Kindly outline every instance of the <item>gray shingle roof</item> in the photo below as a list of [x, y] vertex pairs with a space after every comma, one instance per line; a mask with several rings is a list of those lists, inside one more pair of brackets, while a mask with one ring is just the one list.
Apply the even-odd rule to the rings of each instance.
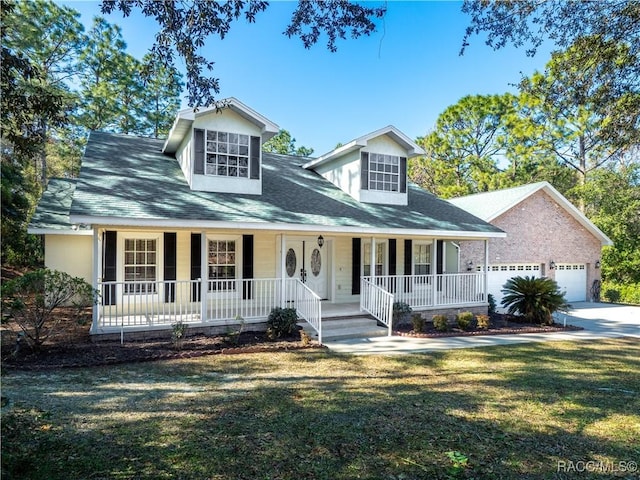
[[449, 202], [486, 221], [490, 221], [506, 211], [533, 193], [549, 184], [546, 182], [538, 182], [515, 187], [469, 195], [467, 196], [449, 199]]
[[[42, 231], [60, 231], [66, 233], [71, 233], [74, 229], [69, 217], [69, 213], [76, 187], [76, 179], [71, 179], [53, 178], [49, 180], [47, 188], [43, 194], [33, 215], [29, 225], [29, 232], [34, 233], [39, 233]], [[90, 229], [86, 226], [78, 226], [77, 231]]]
[[163, 141], [129, 136], [93, 132], [87, 146], [70, 213], [72, 217], [89, 218], [100, 224], [99, 217], [122, 218], [142, 219], [148, 223], [169, 221], [210, 222], [238, 222], [258, 224], [292, 224], [323, 227], [349, 227], [371, 229], [396, 229], [484, 233], [493, 236], [501, 230], [413, 185], [409, 186], [409, 206], [366, 204], [358, 202], [313, 171], [301, 168], [302, 162], [310, 160], [292, 156], [263, 153], [263, 195], [218, 193], [191, 191], [176, 158], [161, 154]]

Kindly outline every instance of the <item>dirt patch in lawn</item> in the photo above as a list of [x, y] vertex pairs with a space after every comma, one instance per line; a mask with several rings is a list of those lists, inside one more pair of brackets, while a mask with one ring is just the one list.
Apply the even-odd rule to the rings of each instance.
[[490, 327], [486, 329], [482, 329], [475, 327], [465, 330], [450, 325], [450, 329], [445, 332], [436, 330], [432, 322], [425, 322], [424, 328], [419, 332], [414, 331], [411, 324], [405, 324], [398, 327], [394, 332], [395, 335], [422, 338], [434, 338], [458, 336], [472, 336], [495, 335], [513, 334], [536, 333], [549, 333], [554, 332], [583, 330], [583, 328], [571, 325], [564, 325], [556, 323], [549, 325], [538, 325], [525, 322], [521, 317], [511, 315], [497, 314], [491, 314]]

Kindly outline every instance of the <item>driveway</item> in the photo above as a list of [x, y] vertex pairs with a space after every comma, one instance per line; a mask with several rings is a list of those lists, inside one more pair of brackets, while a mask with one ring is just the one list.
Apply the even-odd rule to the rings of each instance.
[[508, 335], [437, 338], [383, 337], [344, 340], [326, 343], [330, 350], [340, 353], [365, 354], [383, 354], [387, 355], [445, 350], [457, 348], [467, 348], [535, 342], [578, 340], [591, 340], [626, 336], [640, 339], [640, 307], [597, 303], [579, 302], [572, 305], [572, 309], [566, 314], [558, 315], [557, 321], [582, 327], [581, 331]]

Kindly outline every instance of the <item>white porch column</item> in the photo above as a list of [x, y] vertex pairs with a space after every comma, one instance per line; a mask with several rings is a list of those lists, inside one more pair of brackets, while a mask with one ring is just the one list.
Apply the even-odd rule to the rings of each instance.
[[206, 298], [207, 300], [208, 277], [208, 243], [205, 231], [201, 231], [201, 293], [200, 297], [201, 305], [201, 309], [200, 313], [201, 317], [201, 322], [207, 321], [207, 305]]
[[486, 302], [488, 302], [488, 282], [489, 260], [489, 249], [488, 247], [489, 243], [488, 239], [484, 239], [484, 275], [483, 279], [484, 287], [484, 297]]
[[281, 260], [280, 272], [281, 278], [281, 307], [284, 309], [286, 300], [286, 279], [285, 275], [286, 269], [286, 237], [283, 233], [281, 236], [281, 247], [280, 245], [281, 256], [280, 254]]
[[432, 241], [431, 257], [432, 255], [431, 262], [432, 270], [431, 272], [433, 280], [432, 285], [432, 305], [435, 306], [438, 304], [437, 299], [437, 283], [438, 279], [437, 274], [437, 240], [435, 237]]
[[375, 264], [376, 256], [376, 245], [375, 238], [371, 237], [370, 261], [370, 276], [372, 280], [372, 282], [375, 276], [375, 270], [376, 262]]
[[[99, 289], [99, 279], [102, 279], [102, 262], [100, 261], [102, 257], [101, 252], [102, 246], [100, 240], [100, 235], [97, 228], [93, 228], [93, 252], [92, 285], [95, 291]], [[92, 312], [92, 323], [91, 332], [97, 332], [102, 298], [98, 296], [97, 303], [93, 305]]]

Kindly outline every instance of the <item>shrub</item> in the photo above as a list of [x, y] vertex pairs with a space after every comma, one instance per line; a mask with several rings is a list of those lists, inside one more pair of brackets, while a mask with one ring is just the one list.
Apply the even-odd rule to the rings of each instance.
[[619, 290], [615, 288], [607, 288], [604, 292], [604, 297], [608, 302], [612, 303], [616, 303], [620, 302], [621, 296], [621, 294]]
[[434, 326], [434, 327], [437, 331], [444, 332], [448, 331], [449, 328], [447, 315], [439, 314], [433, 316], [432, 319]]
[[411, 320], [414, 332], [418, 333], [423, 331], [424, 329], [425, 321], [421, 314], [420, 313], [416, 313], [412, 315]]
[[476, 320], [478, 328], [481, 329], [485, 330], [489, 328], [490, 326], [490, 316], [488, 315], [483, 315], [481, 314], [476, 316]]
[[412, 311], [411, 307], [407, 303], [403, 302], [394, 302], [393, 307], [393, 324], [397, 326], [398, 325], [405, 322], [408, 316]]
[[509, 315], [518, 312], [529, 322], [547, 325], [553, 324], [552, 314], [557, 311], [565, 311], [569, 306], [565, 300], [564, 294], [560, 291], [556, 282], [548, 278], [526, 277], [515, 277], [508, 280], [503, 287], [502, 292], [504, 296], [501, 303], [506, 308]]
[[172, 341], [176, 349], [179, 350], [182, 348], [188, 325], [181, 321], [179, 321], [172, 325]]
[[271, 339], [275, 339], [292, 335], [298, 328], [297, 323], [298, 319], [296, 310], [293, 308], [285, 308], [275, 307], [270, 312], [267, 323], [267, 337]]
[[465, 312], [461, 312], [456, 315], [456, 320], [457, 324], [460, 329], [465, 331], [469, 329], [473, 320], [474, 316], [472, 312], [467, 311]]
[[616, 283], [608, 281], [603, 281], [602, 286], [603, 296], [605, 300], [614, 303], [619, 303], [636, 305], [640, 305], [640, 283], [630, 283], [626, 284]]
[[497, 305], [494, 297], [492, 294], [488, 294], [488, 311], [489, 315], [496, 313], [496, 309]]
[[98, 292], [82, 279], [77, 277], [73, 277], [63, 272], [46, 269], [39, 269], [13, 279], [3, 284], [1, 291], [3, 313], [16, 321], [22, 330], [30, 346], [36, 351], [54, 331], [60, 320], [60, 316], [56, 315], [58, 308], [68, 306], [73, 307], [73, 314], [77, 317], [85, 307], [92, 305], [97, 300]]

